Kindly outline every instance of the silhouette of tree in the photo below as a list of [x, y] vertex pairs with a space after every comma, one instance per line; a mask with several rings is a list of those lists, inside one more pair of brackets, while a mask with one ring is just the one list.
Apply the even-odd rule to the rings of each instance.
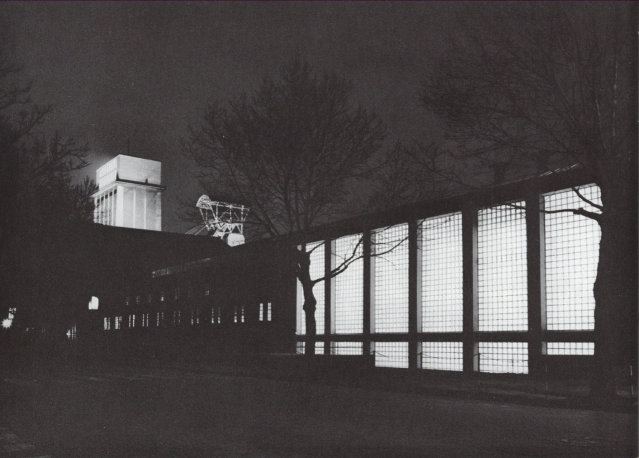
[[[9, 308], [16, 308], [15, 323], [21, 323], [22, 328], [56, 326], [50, 320], [65, 314], [54, 310], [51, 300], [56, 286], [51, 276], [56, 273], [57, 261], [46, 256], [54, 256], [55, 237], [75, 222], [91, 220], [93, 208], [90, 196], [95, 190], [95, 184], [88, 179], [78, 184], [72, 183], [72, 173], [86, 166], [87, 147], [55, 134], [50, 139], [42, 132], [45, 119], [51, 108], [34, 104], [30, 98], [30, 85], [21, 84], [21, 68], [13, 63], [4, 50], [0, 49], [0, 189], [2, 195], [0, 211], [0, 273], [4, 291], [0, 300], [0, 314], [4, 319]], [[42, 291], [39, 298], [34, 297], [35, 291]]]
[[[261, 232], [275, 238], [287, 234], [297, 234], [302, 241], [314, 225], [327, 221], [344, 210], [349, 203], [349, 189], [370, 174], [372, 160], [381, 148], [385, 133], [379, 118], [351, 102], [351, 84], [341, 77], [330, 74], [318, 75], [310, 65], [296, 57], [282, 67], [277, 79], [266, 78], [252, 96], [244, 95], [223, 105], [216, 104], [209, 106], [200, 125], [191, 129], [185, 148], [201, 169], [200, 183], [212, 195], [232, 195], [240, 202], [250, 207], [252, 221]], [[302, 244], [295, 252], [296, 274], [303, 290], [307, 337], [312, 340], [316, 334], [315, 310], [317, 302], [312, 287], [326, 278], [312, 279], [309, 272], [311, 253]], [[358, 258], [355, 247], [354, 253], [333, 269], [330, 276], [339, 274]], [[314, 354], [314, 345], [306, 345], [306, 354]]]
[[597, 221], [602, 231], [597, 278], [594, 286], [596, 335], [595, 356], [597, 369], [593, 374], [592, 393], [603, 398], [615, 394], [615, 366], [627, 365], [636, 360], [636, 229], [636, 64], [637, 4], [540, 4], [494, 7], [460, 19], [449, 47], [425, 78], [421, 98], [423, 105], [446, 122], [447, 143], [444, 149], [450, 152], [447, 167], [435, 166], [421, 159], [423, 166], [457, 183], [471, 186], [508, 181], [528, 175], [551, 172], [563, 167], [580, 167], [589, 171], [600, 188], [602, 205], [589, 201], [575, 189], [584, 206], [567, 211]]

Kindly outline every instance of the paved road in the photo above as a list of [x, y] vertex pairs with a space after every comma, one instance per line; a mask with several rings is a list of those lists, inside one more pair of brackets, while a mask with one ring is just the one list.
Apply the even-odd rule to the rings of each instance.
[[79, 375], [57, 375], [43, 380], [5, 376], [0, 391], [1, 409], [0, 426], [16, 434], [26, 443], [35, 444], [37, 451], [54, 456], [472, 456], [635, 456], [636, 419], [634, 414], [539, 407], [429, 397], [422, 395], [356, 388], [315, 385], [306, 386], [301, 383], [214, 374], [201, 374], [164, 370], [123, 370]]

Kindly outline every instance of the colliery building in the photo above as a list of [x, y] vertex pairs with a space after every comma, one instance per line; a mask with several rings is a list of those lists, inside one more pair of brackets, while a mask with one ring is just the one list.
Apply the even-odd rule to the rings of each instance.
[[[372, 355], [376, 367], [473, 374], [563, 374], [587, 371], [595, 351], [595, 333], [593, 284], [596, 276], [600, 231], [596, 221], [561, 210], [580, 207], [595, 211], [571, 189], [577, 185], [584, 198], [598, 204], [599, 188], [580, 172], [573, 170], [453, 198], [406, 206], [382, 213], [362, 216], [319, 227], [303, 240], [293, 235], [287, 240], [253, 242], [230, 248], [219, 239], [97, 226], [97, 233], [112, 240], [101, 245], [109, 253], [127, 252], [124, 263], [115, 253], [111, 271], [102, 273], [104, 282], [97, 281], [92, 285], [99, 302], [98, 310], [86, 311], [84, 336], [104, 354], [130, 355], [145, 358], [221, 357], [241, 353], [303, 352], [306, 345], [314, 345], [317, 355]], [[356, 250], [357, 258], [344, 273], [315, 285], [317, 336], [307, 336], [300, 288], [295, 276], [291, 252], [301, 243], [311, 250], [311, 278], [322, 277]], [[116, 239], [127, 240], [120, 247]]]

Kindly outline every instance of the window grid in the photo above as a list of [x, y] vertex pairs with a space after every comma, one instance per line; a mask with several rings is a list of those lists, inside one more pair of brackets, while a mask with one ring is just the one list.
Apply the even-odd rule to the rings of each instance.
[[379, 254], [375, 257], [374, 268], [374, 314], [375, 318], [374, 329], [375, 333], [392, 332], [408, 332], [408, 224], [401, 224], [374, 232], [374, 251]]
[[[318, 355], [323, 355], [324, 353], [324, 343], [322, 342], [315, 342], [315, 354]], [[300, 342], [298, 341], [296, 345], [296, 353], [299, 354], [304, 354], [305, 350], [305, 342]]]
[[528, 374], [528, 344], [525, 342], [480, 342], [478, 348], [479, 366], [480, 372], [495, 373], [515, 373]]
[[[595, 302], [593, 292], [593, 287], [597, 272], [600, 231], [599, 225], [592, 219], [570, 213], [544, 213], [545, 240], [546, 325], [548, 330], [594, 330], [594, 314]], [[597, 209], [587, 204], [572, 190], [565, 190], [544, 196], [544, 208], [551, 211], [575, 208], [581, 208], [598, 213]], [[580, 193], [596, 204], [601, 204], [600, 190], [595, 184], [579, 188]]]
[[423, 369], [450, 371], [463, 371], [463, 346], [462, 342], [423, 342], [422, 347], [421, 360]]
[[259, 306], [259, 320], [260, 322], [264, 321], [264, 303], [260, 303]]
[[336, 355], [362, 355], [363, 347], [362, 342], [343, 342], [331, 342], [331, 354]]
[[527, 280], [527, 250], [525, 209], [513, 207], [523, 207], [525, 202], [516, 202], [511, 205], [503, 205], [480, 210], [478, 217], [478, 297], [479, 331], [526, 331], [528, 327]]
[[104, 317], [104, 330], [111, 330], [111, 321], [110, 317]]
[[354, 334], [363, 332], [363, 259], [361, 259], [362, 251], [362, 233], [348, 236], [334, 240], [334, 255], [336, 268], [341, 265], [354, 254], [357, 259], [350, 264], [346, 270], [335, 277], [334, 282], [335, 293], [334, 324], [336, 334]]
[[546, 346], [546, 354], [551, 356], [558, 355], [594, 355], [594, 342], [548, 342]]
[[160, 327], [164, 319], [164, 312], [157, 312], [156, 315], [156, 327]]
[[463, 328], [463, 255], [462, 232], [462, 213], [456, 213], [425, 219], [422, 224], [422, 332], [462, 332]]
[[[310, 265], [309, 270], [311, 281], [323, 277], [325, 273], [325, 250], [322, 242], [317, 242], [306, 245], [306, 251], [309, 252], [316, 248], [310, 255]], [[315, 314], [316, 328], [316, 334], [324, 334], [325, 298], [325, 291], [324, 282], [319, 282], [313, 286], [313, 293], [317, 302]], [[303, 290], [301, 284], [297, 280], [297, 335], [306, 335], [306, 321], [305, 312], [303, 309], [304, 299]]]
[[374, 349], [375, 367], [381, 367], [408, 368], [408, 342], [374, 342]]
[[129, 318], [128, 327], [130, 328], [134, 328], [135, 326], [136, 317], [135, 314], [131, 314], [130, 316], [129, 314]]
[[114, 326], [115, 330], [118, 330], [122, 328], [122, 324], [123, 318], [122, 316], [116, 316], [115, 319]]
[[273, 303], [269, 302], [267, 304], [267, 320], [268, 322], [272, 321], [272, 304]]

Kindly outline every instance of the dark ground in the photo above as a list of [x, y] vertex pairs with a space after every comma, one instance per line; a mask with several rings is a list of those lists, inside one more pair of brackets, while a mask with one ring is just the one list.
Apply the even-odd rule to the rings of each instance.
[[122, 367], [114, 369], [57, 370], [46, 376], [27, 372], [3, 374], [0, 393], [0, 456], [20, 456], [359, 456], [636, 456], [636, 414], [631, 411], [609, 411], [526, 405], [501, 401], [464, 399], [375, 388], [312, 384], [289, 380], [277, 380], [216, 372]]

